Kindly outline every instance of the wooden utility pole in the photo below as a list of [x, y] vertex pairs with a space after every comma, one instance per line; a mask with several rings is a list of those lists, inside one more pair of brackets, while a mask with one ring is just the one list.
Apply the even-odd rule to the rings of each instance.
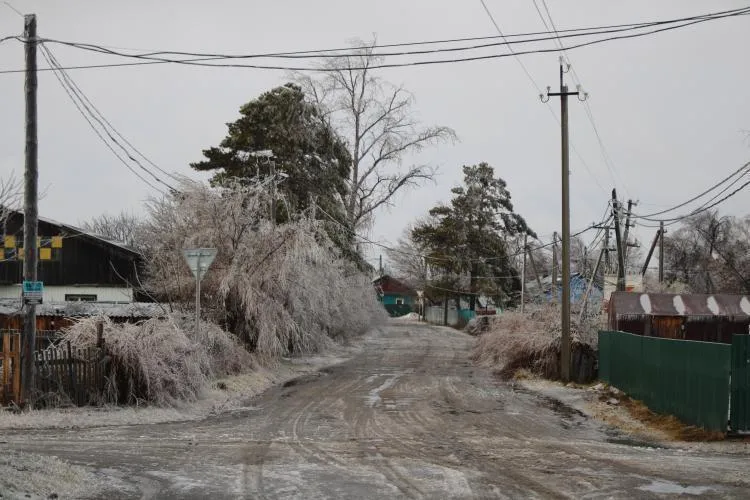
[[[562, 56], [559, 69], [560, 85], [560, 91], [555, 93], [547, 92], [547, 101], [552, 96], [559, 96], [561, 104], [561, 150], [562, 202], [561, 206], [562, 218], [562, 314], [561, 320], [562, 324], [561, 343], [561, 377], [564, 382], [570, 381], [570, 349], [571, 345], [570, 330], [570, 217], [569, 194], [569, 143], [568, 120], [568, 96], [575, 95], [582, 95], [584, 101], [587, 95], [579, 90], [570, 93], [564, 82], [564, 75], [565, 71]], [[545, 96], [540, 96], [543, 101]], [[556, 283], [554, 285], [556, 293]]]
[[664, 236], [665, 232], [664, 227], [664, 222], [661, 220], [659, 232], [660, 236], [659, 262], [659, 281], [661, 284], [664, 280]]
[[[38, 254], [37, 243], [38, 221], [38, 153], [37, 130], [37, 66], [36, 62], [37, 28], [36, 16], [32, 14], [24, 16], [24, 29], [26, 72], [25, 77], [25, 96], [26, 108], [25, 119], [26, 135], [25, 139], [24, 244], [23, 281], [37, 281], [37, 260]], [[34, 355], [36, 343], [36, 304], [30, 303], [25, 306], [24, 327], [22, 351], [22, 392], [21, 397], [23, 402], [29, 404], [34, 386]]]
[[660, 239], [661, 231], [661, 227], [657, 232], [653, 241], [651, 245], [643, 266], [641, 272], [642, 276], [645, 276], [646, 272], [656, 246]]
[[526, 268], [527, 246], [527, 235], [524, 233], [523, 250], [522, 272], [521, 289], [521, 312], [523, 313], [525, 310], [525, 294], [526, 272]]
[[616, 190], [612, 189], [612, 198], [614, 222], [618, 261], [618, 268], [617, 291], [626, 291], [625, 274], [624, 247], [621, 236], [619, 216], [620, 218], [619, 209], [619, 203], [616, 196]]

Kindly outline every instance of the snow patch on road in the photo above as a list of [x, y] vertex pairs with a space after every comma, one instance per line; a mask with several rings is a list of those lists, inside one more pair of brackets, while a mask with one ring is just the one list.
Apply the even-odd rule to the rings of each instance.
[[684, 487], [674, 482], [659, 480], [654, 480], [649, 484], [639, 487], [639, 490], [658, 494], [681, 495], [703, 495], [710, 491], [714, 491], [714, 488], [709, 486], [686, 486]]
[[368, 395], [367, 400], [368, 406], [373, 407], [380, 403], [382, 399], [380, 395], [381, 392], [390, 388], [394, 386], [396, 382], [401, 375], [399, 374], [394, 374], [384, 382], [378, 387], [370, 391]]

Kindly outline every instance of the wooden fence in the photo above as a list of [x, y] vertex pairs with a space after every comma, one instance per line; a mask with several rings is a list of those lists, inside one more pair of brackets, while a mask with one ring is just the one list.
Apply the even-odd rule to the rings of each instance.
[[2, 334], [2, 354], [0, 354], [0, 404], [6, 405], [13, 401], [18, 401], [19, 399], [21, 385], [20, 354], [21, 350], [20, 345], [20, 334], [8, 332]]
[[[98, 402], [105, 384], [105, 370], [102, 347], [93, 347], [82, 349], [75, 349], [68, 343], [53, 343], [49, 336], [42, 335], [37, 340], [37, 349], [34, 354], [36, 371], [35, 384], [35, 398], [38, 405], [74, 404], [80, 406]], [[21, 348], [21, 336], [17, 331], [1, 332], [3, 349], [0, 358], [0, 373], [2, 377], [0, 389], [0, 405], [7, 405], [14, 401], [18, 405], [21, 401], [21, 372], [20, 368]]]

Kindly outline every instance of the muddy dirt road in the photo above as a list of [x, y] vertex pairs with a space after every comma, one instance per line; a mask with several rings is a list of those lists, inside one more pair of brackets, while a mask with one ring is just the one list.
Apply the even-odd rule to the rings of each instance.
[[474, 366], [467, 360], [473, 339], [456, 331], [410, 323], [394, 324], [368, 338], [364, 351], [348, 362], [271, 390], [249, 403], [247, 408], [200, 422], [104, 428], [72, 431], [5, 432], [2, 438], [9, 450], [55, 456], [109, 480], [113, 490], [106, 498], [549, 498], [654, 498], [681, 494], [705, 497], [747, 497], [749, 482], [747, 456], [702, 453], [676, 448], [657, 448], [624, 442], [610, 430], [553, 401], [497, 381], [485, 370]]

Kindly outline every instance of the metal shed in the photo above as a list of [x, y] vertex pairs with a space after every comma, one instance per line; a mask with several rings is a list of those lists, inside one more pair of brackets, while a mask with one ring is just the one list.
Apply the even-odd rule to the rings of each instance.
[[750, 327], [750, 297], [743, 295], [715, 294], [682, 294], [615, 292], [610, 296], [608, 329], [641, 335], [665, 338], [726, 343], [731, 344], [733, 334], [748, 334]]

